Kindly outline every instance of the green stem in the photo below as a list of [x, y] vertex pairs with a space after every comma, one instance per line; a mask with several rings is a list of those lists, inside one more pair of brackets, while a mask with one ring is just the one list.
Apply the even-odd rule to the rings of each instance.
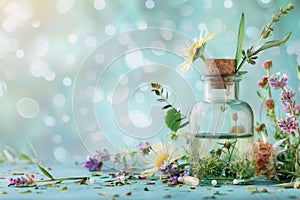
[[35, 180], [35, 182], [55, 182], [59, 181], [74, 180], [81, 180], [89, 178], [87, 176], [85, 177], [67, 177], [57, 178], [51, 179], [39, 180]]

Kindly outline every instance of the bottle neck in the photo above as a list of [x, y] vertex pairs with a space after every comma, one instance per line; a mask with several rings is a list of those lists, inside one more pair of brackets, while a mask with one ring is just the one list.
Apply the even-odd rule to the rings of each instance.
[[207, 75], [209, 76], [204, 76], [202, 79], [204, 83], [204, 98], [205, 100], [214, 101], [224, 101], [228, 100], [237, 99], [239, 98], [239, 83], [240, 79], [238, 76], [234, 75], [227, 75], [223, 76], [217, 75], [218, 76]]

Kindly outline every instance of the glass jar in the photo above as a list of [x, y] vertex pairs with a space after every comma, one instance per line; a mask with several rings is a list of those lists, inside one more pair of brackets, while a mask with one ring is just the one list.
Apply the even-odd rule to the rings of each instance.
[[209, 183], [213, 180], [217, 180], [220, 183], [231, 182], [236, 178], [240, 184], [242, 182], [246, 183], [252, 180], [254, 176], [253, 157], [253, 112], [250, 106], [246, 102], [239, 99], [239, 82], [242, 80], [240, 75], [205, 75], [201, 77], [204, 84], [204, 100], [195, 104], [192, 109], [190, 115], [190, 132], [191, 136], [190, 153], [190, 174], [199, 178], [204, 183]]

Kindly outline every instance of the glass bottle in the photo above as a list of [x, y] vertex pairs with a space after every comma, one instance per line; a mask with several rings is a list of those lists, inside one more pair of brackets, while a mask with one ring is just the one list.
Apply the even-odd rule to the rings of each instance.
[[232, 182], [235, 178], [240, 183], [246, 183], [252, 180], [254, 176], [253, 157], [253, 112], [250, 106], [246, 102], [239, 99], [239, 83], [241, 80], [241, 76], [234, 74], [229, 74], [225, 75], [205, 75], [201, 77], [204, 84], [204, 97], [203, 101], [196, 103], [193, 107], [190, 114], [190, 132], [191, 136], [190, 153], [190, 174], [199, 178], [204, 183], [209, 183], [213, 180], [217, 180], [219, 183]]

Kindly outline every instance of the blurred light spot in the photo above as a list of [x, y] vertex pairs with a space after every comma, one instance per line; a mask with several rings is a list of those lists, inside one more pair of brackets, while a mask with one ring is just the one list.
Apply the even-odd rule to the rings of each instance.
[[69, 43], [74, 44], [78, 42], [78, 36], [75, 34], [70, 34], [68, 37], [68, 39]]
[[123, 137], [123, 141], [125, 144], [126, 145], [132, 145], [134, 143], [134, 139], [126, 135], [124, 136]]
[[98, 131], [90, 134], [92, 139], [92, 141], [101, 141], [103, 138], [103, 134], [100, 132]]
[[166, 50], [166, 46], [163, 42], [159, 41], [153, 41], [151, 44], [151, 51], [152, 51], [154, 55], [164, 55]]
[[10, 47], [10, 43], [7, 37], [4, 35], [0, 33], [0, 45], [1, 43], [0, 48], [0, 58], [3, 57], [5, 57], [9, 51]]
[[52, 142], [58, 144], [60, 144], [62, 142], [62, 138], [61, 135], [56, 134], [52, 136]]
[[101, 64], [105, 61], [105, 58], [103, 54], [99, 53], [95, 55], [94, 59], [96, 63]]
[[186, 31], [192, 30], [193, 26], [191, 21], [189, 20], [184, 19], [184, 21], [183, 19], [180, 23], [181, 30], [182, 29]]
[[95, 36], [87, 36], [84, 41], [85, 46], [90, 47], [95, 47], [97, 44], [97, 38], [96, 40]]
[[191, 15], [193, 13], [194, 9], [192, 6], [188, 5], [183, 5], [182, 7], [181, 5], [180, 13], [181, 11], [181, 15], [186, 17]]
[[199, 30], [203, 30], [206, 31], [207, 29], [207, 25], [204, 23], [200, 23], [198, 27]]
[[4, 30], [8, 32], [14, 32], [18, 25], [23, 25], [26, 20], [30, 19], [33, 15], [33, 10], [29, 2], [27, 1], [15, 1], [17, 2], [13, 2], [7, 3], [7, 5], [3, 8], [3, 12], [8, 16], [3, 20], [2, 26]]
[[52, 100], [53, 102], [56, 106], [63, 106], [65, 104], [66, 100], [64, 94], [60, 93], [58, 93], [54, 95]]
[[61, 162], [66, 160], [66, 159], [68, 152], [64, 147], [56, 147], [53, 152], [54, 156], [56, 160]]
[[204, 0], [204, 4], [203, 8], [207, 9], [211, 8], [212, 4], [212, 1], [210, 0]]
[[67, 123], [70, 121], [70, 117], [67, 115], [63, 115], [62, 118], [62, 122]]
[[152, 0], [146, 0], [145, 5], [146, 8], [151, 9], [155, 7], [155, 2]]
[[32, 22], [31, 25], [33, 28], [39, 28], [41, 24], [42, 23], [38, 20], [36, 20]]
[[50, 70], [48, 71], [47, 72], [44, 76], [44, 78], [48, 81], [53, 81], [55, 79], [56, 75], [57, 74], [53, 71]]
[[15, 31], [16, 27], [17, 27], [17, 23], [14, 19], [10, 18], [6, 18], [3, 22], [2, 25], [3, 29], [7, 32], [11, 32]]
[[25, 97], [23, 98], [22, 98], [17, 101], [16, 108], [19, 114], [24, 118], [33, 118], [37, 116], [40, 111], [40, 107], [38, 103], [33, 99], [31, 98]]
[[171, 40], [173, 38], [173, 34], [171, 30], [167, 29], [161, 29], [160, 31], [160, 35], [166, 40]]
[[56, 119], [52, 116], [48, 116], [44, 117], [44, 124], [47, 126], [52, 127], [50, 126], [55, 126], [56, 124]]
[[69, 54], [66, 56], [66, 60], [67, 64], [71, 65], [75, 63], [76, 62], [76, 58], [75, 55], [71, 54]]
[[5, 82], [4, 81], [0, 81], [0, 98], [5, 94], [7, 90], [7, 86]]
[[141, 20], [140, 20], [136, 22], [137, 28], [140, 30], [145, 30], [148, 26], [148, 25], [145, 21]]
[[105, 28], [105, 33], [108, 35], [114, 35], [116, 30], [114, 26], [112, 25], [107, 25]]
[[258, 28], [253, 26], [251, 26], [247, 28], [246, 31], [246, 35], [252, 39], [256, 40], [255, 39], [260, 37], [260, 32]]
[[24, 50], [20, 49], [19, 48], [16, 52], [16, 56], [19, 58], [23, 58], [24, 56]]
[[216, 28], [215, 29], [214, 32], [217, 34], [223, 33], [222, 32], [224, 28], [223, 26], [223, 22], [222, 20], [218, 18], [214, 18], [212, 21], [212, 27]]
[[47, 54], [49, 47], [49, 43], [48, 39], [44, 38], [38, 38], [36, 42], [37, 43], [37, 47], [36, 51], [37, 55], [41, 56], [45, 56]]
[[63, 80], [63, 85], [65, 86], [69, 86], [73, 83], [72, 82], [71, 78], [67, 77], [64, 77]]
[[103, 10], [104, 9], [106, 5], [104, 0], [95, 0], [94, 3], [94, 5], [95, 9], [99, 10]]
[[176, 29], [176, 25], [174, 21], [170, 20], [162, 20], [160, 23], [160, 27], [163, 28], [172, 29], [170, 30], [175, 30]]
[[103, 91], [99, 90], [95, 90], [94, 95], [93, 102], [96, 103], [101, 101], [105, 98], [104, 97]]
[[130, 110], [129, 116], [133, 124], [137, 126], [138, 127], [146, 127], [150, 125], [151, 123], [151, 119], [145, 115], [142, 111], [138, 110], [132, 110], [131, 112]]
[[129, 93], [128, 87], [122, 87], [122, 89], [116, 90], [114, 91], [113, 96], [111, 103], [114, 104], [120, 104], [124, 102], [128, 97]]
[[263, 8], [270, 8], [273, 4], [273, 0], [257, 0], [258, 5]]
[[267, 4], [271, 2], [271, 0], [260, 0], [262, 3]]
[[75, 0], [58, 0], [57, 2], [56, 9], [58, 13], [65, 14], [73, 7]]
[[300, 40], [294, 40], [293, 42], [288, 45], [287, 49], [287, 53], [290, 54], [295, 54], [300, 55]]
[[41, 60], [35, 60], [31, 65], [30, 69], [31, 73], [34, 77], [41, 77], [45, 76], [49, 69], [48, 70], [48, 65], [45, 61]]
[[96, 73], [94, 71], [90, 70], [86, 73], [86, 78], [91, 81], [95, 80], [96, 78]]
[[129, 67], [131, 68], [135, 68], [140, 66], [144, 64], [143, 56], [142, 51], [138, 51], [140, 50], [132, 52], [126, 54], [125, 57], [126, 62]]
[[129, 35], [126, 33], [122, 33], [124, 34], [120, 34], [118, 37], [118, 42], [122, 45], [127, 45], [129, 43], [130, 39]]
[[233, 2], [230, 0], [225, 0], [224, 3], [224, 7], [228, 9], [229, 9], [233, 6]]
[[145, 95], [144, 94], [139, 92], [139, 93], [136, 94], [134, 98], [135, 102], [140, 104], [144, 103], [145, 99]]

